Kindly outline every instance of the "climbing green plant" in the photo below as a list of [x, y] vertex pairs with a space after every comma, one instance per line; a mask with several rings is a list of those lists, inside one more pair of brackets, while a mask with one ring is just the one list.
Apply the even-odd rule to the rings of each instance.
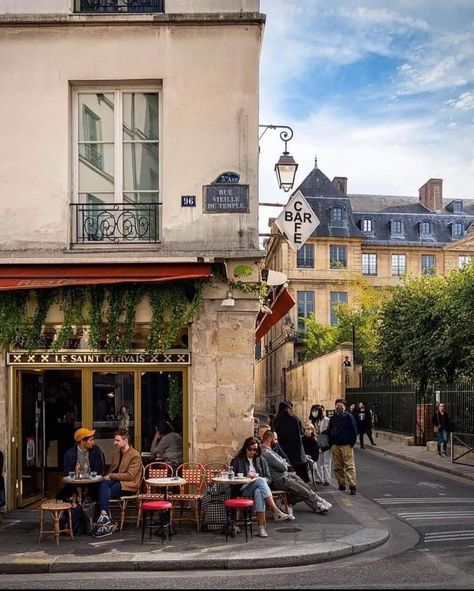
[[105, 297], [105, 288], [102, 286], [94, 286], [89, 289], [89, 312], [88, 310], [89, 318], [89, 345], [91, 349], [100, 349], [102, 321], [102, 309]]
[[169, 389], [168, 412], [170, 417], [175, 425], [182, 425], [182, 416], [183, 400], [182, 389], [180, 383], [179, 376], [175, 374], [171, 374], [169, 381]]
[[73, 326], [84, 324], [85, 321], [82, 313], [82, 309], [86, 294], [86, 290], [81, 287], [76, 287], [72, 288], [63, 288], [58, 293], [59, 308], [63, 311], [63, 322], [57, 338], [53, 343], [52, 350], [57, 351], [61, 349], [67, 348], [68, 343], [73, 335]]

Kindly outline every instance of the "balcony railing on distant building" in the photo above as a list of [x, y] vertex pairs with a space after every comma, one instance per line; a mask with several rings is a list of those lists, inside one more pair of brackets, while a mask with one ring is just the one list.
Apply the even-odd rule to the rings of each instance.
[[159, 242], [159, 213], [160, 203], [95, 203], [79, 204], [71, 204], [73, 231], [72, 244], [92, 244], [96, 245], [117, 244], [142, 244]]
[[152, 13], [164, 12], [164, 0], [75, 0], [75, 12], [80, 13]]

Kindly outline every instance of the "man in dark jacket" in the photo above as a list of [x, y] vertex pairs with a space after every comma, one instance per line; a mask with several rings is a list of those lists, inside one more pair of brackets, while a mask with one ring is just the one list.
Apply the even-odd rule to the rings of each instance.
[[76, 444], [65, 453], [64, 458], [64, 475], [66, 476], [71, 472], [76, 472], [76, 468], [80, 471], [84, 473], [96, 472], [98, 475], [102, 475], [104, 471], [105, 465], [103, 453], [99, 447], [95, 445], [94, 437], [95, 431], [85, 428], [81, 428], [75, 431], [74, 436]]
[[350, 494], [356, 495], [356, 472], [353, 448], [356, 442], [357, 436], [357, 426], [354, 418], [346, 409], [345, 401], [341, 399], [337, 399], [335, 403], [335, 412], [329, 421], [328, 432], [334, 466], [334, 472], [339, 485], [339, 490], [344, 491], [346, 488], [346, 479], [349, 484]]
[[358, 407], [353, 413], [354, 418], [355, 418], [358, 430], [360, 443], [360, 448], [364, 450], [364, 434], [367, 434], [371, 444], [374, 446], [376, 445], [373, 439], [372, 432], [372, 419], [370, 411], [366, 409], [363, 402], [359, 402]]

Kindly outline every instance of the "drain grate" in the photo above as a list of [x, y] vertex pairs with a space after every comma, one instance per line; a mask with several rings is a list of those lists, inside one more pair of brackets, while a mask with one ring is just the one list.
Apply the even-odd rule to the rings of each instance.
[[287, 527], [283, 528], [277, 528], [276, 532], [289, 533], [295, 533], [303, 531], [303, 529], [298, 527]]

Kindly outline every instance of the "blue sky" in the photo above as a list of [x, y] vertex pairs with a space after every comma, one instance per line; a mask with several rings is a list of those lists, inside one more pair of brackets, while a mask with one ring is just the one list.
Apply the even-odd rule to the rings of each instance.
[[[444, 178], [444, 197], [474, 198], [474, 0], [385, 0], [297, 0], [261, 0], [261, 11], [267, 15], [261, 60], [260, 86], [260, 122], [289, 125], [294, 129], [294, 137], [287, 147], [299, 164], [297, 184], [312, 170], [316, 154], [319, 167], [328, 177], [347, 176], [349, 193], [415, 195], [429, 177]], [[273, 168], [284, 146], [276, 131], [268, 131], [260, 142], [260, 201], [285, 202], [287, 195], [277, 189]], [[261, 208], [260, 231], [266, 231], [267, 218], [278, 214], [279, 209]]]

